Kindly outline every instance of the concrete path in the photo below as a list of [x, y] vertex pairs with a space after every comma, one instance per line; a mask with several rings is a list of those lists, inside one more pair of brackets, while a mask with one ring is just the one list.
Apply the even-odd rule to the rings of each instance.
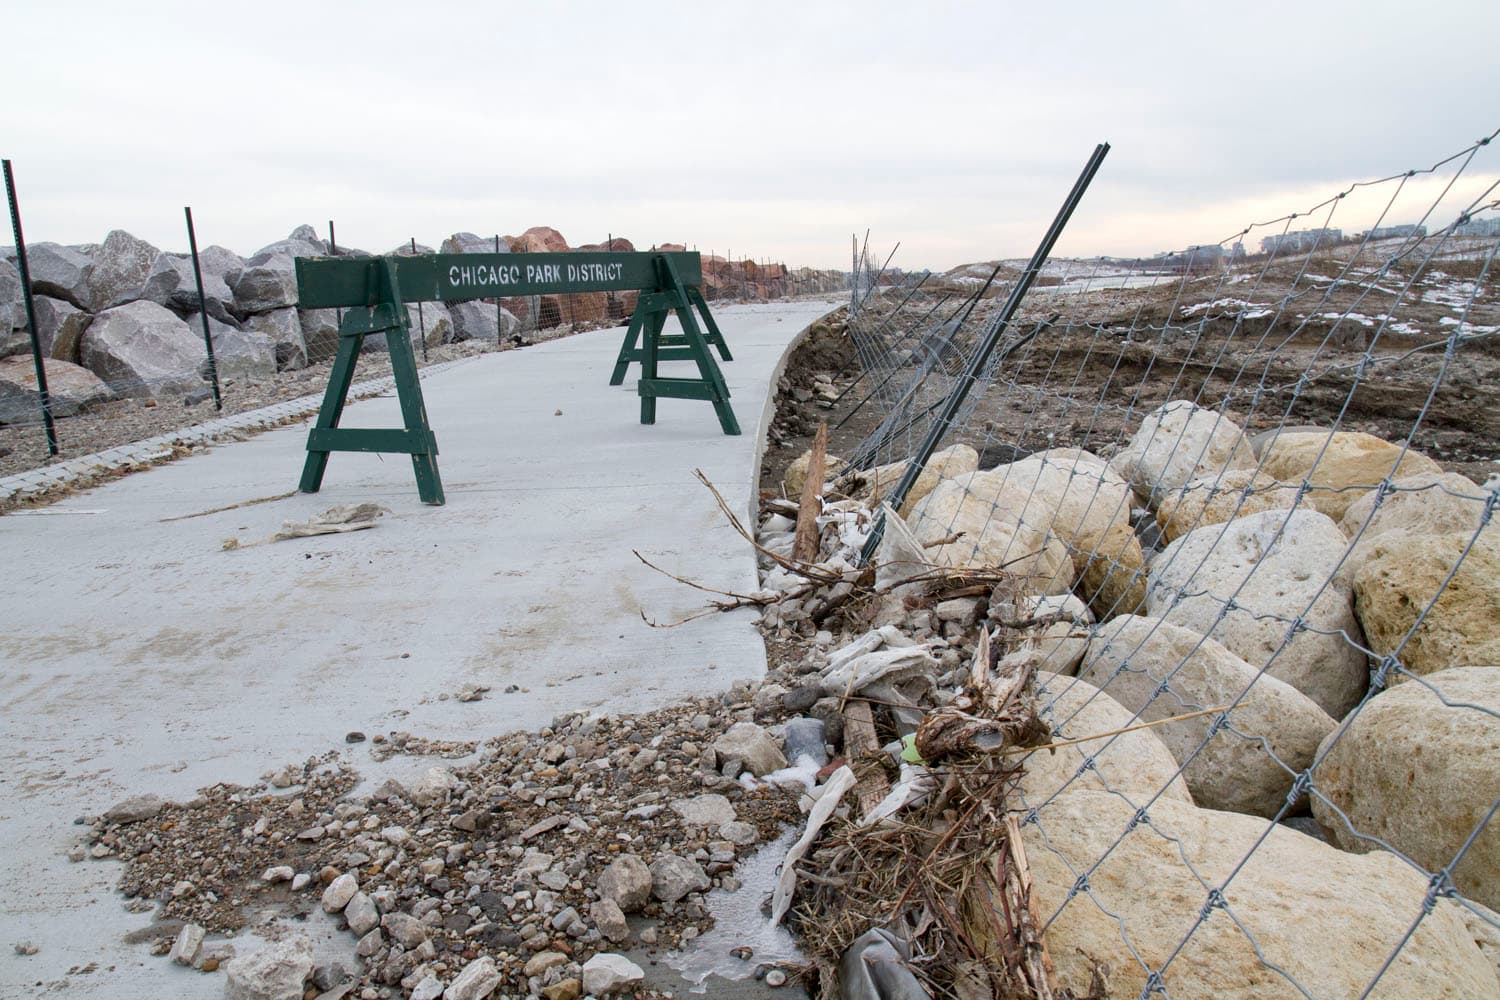
[[[737, 360], [723, 365], [744, 435], [724, 437], [707, 402], [662, 400], [656, 426], [639, 425], [634, 368], [624, 388], [606, 386], [621, 330], [600, 331], [456, 364], [423, 380], [429, 415], [438, 439], [447, 506], [420, 504], [408, 460], [401, 456], [333, 454], [322, 492], [184, 518], [290, 490], [300, 474], [307, 424], [281, 429], [114, 482], [43, 510], [0, 517], [0, 736], [6, 764], [0, 771], [0, 996], [219, 996], [223, 978], [173, 969], [123, 938], [147, 922], [122, 910], [115, 863], [68, 863], [65, 853], [83, 831], [72, 820], [144, 791], [179, 800], [214, 782], [250, 783], [283, 764], [344, 747], [345, 732], [407, 730], [432, 738], [473, 738], [540, 726], [564, 710], [641, 711], [763, 675], [766, 654], [749, 612], [707, 617], [674, 630], [653, 629], [641, 618], [672, 622], [704, 608], [704, 596], [649, 570], [631, 554], [635, 549], [668, 571], [725, 590], [755, 588], [754, 558], [692, 473], [700, 467], [742, 518], [751, 516], [773, 381], [795, 337], [833, 305], [806, 302], [723, 308], [715, 312]], [[373, 530], [224, 550], [224, 540], [251, 541], [338, 504], [369, 501], [390, 508]], [[397, 426], [394, 397], [352, 404], [344, 426]], [[444, 698], [472, 681], [492, 687], [486, 699], [468, 704]], [[384, 777], [366, 750], [356, 746], [348, 757], [368, 779]], [[26, 939], [41, 947], [37, 955], [18, 957], [11, 946]], [[431, 762], [390, 761], [413, 772]]]

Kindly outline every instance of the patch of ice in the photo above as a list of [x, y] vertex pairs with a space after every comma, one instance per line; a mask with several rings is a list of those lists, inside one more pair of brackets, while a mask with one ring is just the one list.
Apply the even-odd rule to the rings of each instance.
[[[805, 962], [791, 935], [784, 927], [772, 924], [761, 912], [761, 901], [772, 890], [777, 878], [777, 869], [799, 831], [792, 827], [737, 865], [735, 874], [742, 886], [735, 892], [711, 891], [706, 898], [707, 907], [716, 922], [711, 929], [693, 940], [685, 950], [667, 955], [667, 964], [693, 985], [690, 992], [701, 995], [707, 992], [705, 981], [712, 975], [728, 980], [743, 980], [752, 976], [757, 966], [766, 962]], [[730, 951], [745, 946], [753, 953], [748, 961], [735, 958]]]

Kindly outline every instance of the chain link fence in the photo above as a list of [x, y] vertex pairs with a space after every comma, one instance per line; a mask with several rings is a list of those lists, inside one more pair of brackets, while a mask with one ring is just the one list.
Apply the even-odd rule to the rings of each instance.
[[[1010, 617], [1032, 622], [998, 654], [998, 671], [1031, 670], [1055, 740], [1080, 742], [1027, 757], [1012, 796], [1057, 985], [1082, 995], [1194, 997], [1497, 997], [1500, 986], [1500, 536], [1493, 525], [1500, 482], [1500, 303], [1494, 292], [1500, 237], [1500, 174], [1491, 135], [1433, 165], [1350, 186], [1317, 205], [1177, 253], [1048, 261], [909, 495], [889, 497], [960, 382], [1025, 261], [992, 261], [940, 274], [902, 274], [864, 251], [856, 261], [848, 331], [862, 370], [838, 482], [898, 507], [906, 546], [955, 577], [1006, 568], [1018, 595]], [[899, 551], [888, 533], [876, 563]]]

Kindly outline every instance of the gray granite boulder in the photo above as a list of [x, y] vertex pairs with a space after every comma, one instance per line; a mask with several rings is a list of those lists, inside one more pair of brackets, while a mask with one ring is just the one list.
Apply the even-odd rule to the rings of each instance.
[[267, 336], [273, 342], [277, 369], [283, 371], [305, 368], [308, 363], [307, 350], [297, 309], [286, 307], [250, 316], [247, 326], [250, 330]]
[[79, 345], [82, 335], [94, 317], [63, 300], [43, 295], [34, 295], [33, 302], [37, 318], [38, 334], [42, 349], [46, 356], [76, 364], [79, 354]]
[[506, 241], [502, 238], [497, 241], [494, 237], [483, 237], [470, 232], [460, 232], [453, 234], [443, 241], [438, 252], [445, 254], [472, 253], [509, 253], [510, 249]]
[[[113, 393], [101, 379], [82, 367], [55, 359], [44, 359], [51, 409], [55, 417], [71, 416], [95, 404], [113, 399]], [[33, 359], [28, 354], [0, 358], [0, 424], [41, 421], [41, 410]]]
[[[244, 330], [209, 316], [209, 329], [220, 379], [261, 378], [273, 376], [276, 371], [276, 343], [265, 333], [253, 330]], [[184, 320], [201, 341], [202, 331], [202, 314], [192, 313]], [[206, 377], [208, 369], [206, 357], [201, 369]]]
[[294, 306], [297, 301], [297, 288], [293, 256], [283, 253], [260, 253], [247, 260], [243, 268], [231, 276], [228, 283], [233, 293], [235, 311], [244, 316]]
[[160, 252], [156, 247], [122, 230], [115, 230], [108, 234], [104, 242], [93, 255], [85, 274], [87, 297], [80, 305], [93, 312], [98, 313], [116, 306], [135, 301], [143, 297], [143, 288]]
[[477, 300], [448, 303], [448, 309], [453, 327], [452, 340], [457, 341], [477, 341], [491, 343], [498, 342], [500, 335], [496, 305]]
[[[163, 253], [158, 257], [142, 289], [142, 297], [180, 312], [198, 310], [200, 301], [191, 256]], [[233, 300], [233, 294], [222, 275], [203, 271], [200, 257], [200, 268], [203, 284], [203, 301], [210, 315], [224, 321], [229, 319], [227, 307]]]
[[203, 344], [182, 320], [160, 305], [142, 300], [115, 307], [100, 313], [84, 333], [80, 342], [80, 360], [84, 366], [106, 381], [115, 392], [124, 396], [160, 399], [178, 396], [202, 386], [200, 367], [206, 356]]
[[0, 260], [0, 338], [14, 330], [24, 329], [27, 324], [23, 296], [22, 285], [17, 269], [7, 261]]
[[33, 292], [64, 300], [82, 309], [88, 302], [88, 275], [97, 247], [92, 245], [75, 247], [43, 242], [27, 246], [28, 268]]
[[336, 352], [338, 344], [339, 314], [336, 309], [299, 309], [298, 313], [308, 357], [310, 362], [319, 362], [333, 357]]

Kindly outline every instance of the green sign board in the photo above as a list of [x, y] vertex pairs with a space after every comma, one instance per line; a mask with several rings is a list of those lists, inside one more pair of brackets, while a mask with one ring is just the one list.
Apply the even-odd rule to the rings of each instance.
[[[455, 301], [540, 295], [656, 289], [659, 281], [654, 257], [670, 257], [683, 285], [696, 287], [702, 284], [701, 257], [697, 252], [664, 253], [582, 252], [578, 253], [436, 254], [379, 258], [392, 263], [404, 302]], [[299, 258], [296, 262], [301, 308], [328, 308], [372, 304], [372, 264], [377, 258]]]

